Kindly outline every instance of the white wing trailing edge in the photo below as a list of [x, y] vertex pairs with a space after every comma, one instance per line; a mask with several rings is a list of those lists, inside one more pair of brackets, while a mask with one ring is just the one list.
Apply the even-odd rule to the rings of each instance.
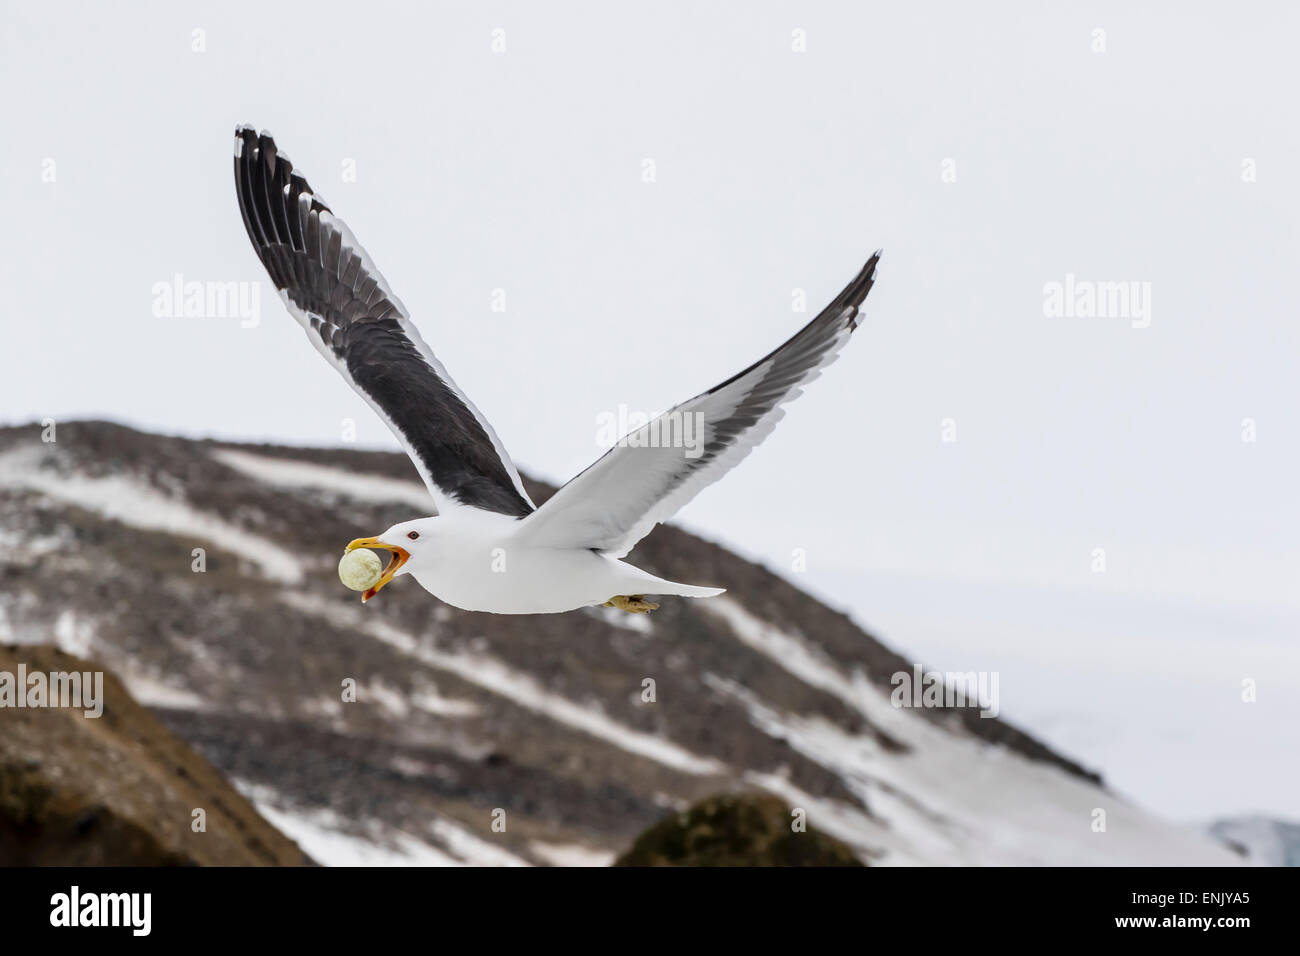
[[[783, 345], [731, 379], [679, 405], [633, 432], [565, 486], [520, 524], [518, 539], [533, 547], [588, 548], [621, 559], [657, 524], [667, 520], [700, 492], [742, 461], [772, 430], [784, 414], [783, 405], [793, 399], [833, 361], [858, 325], [859, 308], [872, 287], [880, 252], [875, 253], [849, 285], [819, 315]], [[689, 434], [700, 440], [679, 440]]]

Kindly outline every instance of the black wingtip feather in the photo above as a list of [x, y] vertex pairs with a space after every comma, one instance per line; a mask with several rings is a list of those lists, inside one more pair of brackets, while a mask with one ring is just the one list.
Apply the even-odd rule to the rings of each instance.
[[[280, 151], [272, 135], [266, 131], [257, 132], [251, 124], [240, 124], [235, 129], [234, 177], [240, 210], [249, 238], [277, 288], [285, 289], [296, 277], [287, 271], [286, 262], [295, 262], [294, 272], [298, 272], [303, 263], [286, 258], [285, 252], [305, 252], [309, 245], [304, 219], [310, 220], [310, 213], [330, 212], [328, 207], [316, 195], [304, 177], [294, 169], [291, 160]], [[305, 212], [300, 206], [300, 196], [310, 196], [310, 202]], [[305, 277], [298, 274], [300, 283]]]
[[857, 311], [874, 285], [875, 273], [881, 254], [881, 250], [877, 250], [869, 259], [858, 274], [841, 293], [835, 301], [833, 307], [841, 309], [850, 308], [854, 311], [849, 322], [855, 331], [857, 326], [856, 317]]

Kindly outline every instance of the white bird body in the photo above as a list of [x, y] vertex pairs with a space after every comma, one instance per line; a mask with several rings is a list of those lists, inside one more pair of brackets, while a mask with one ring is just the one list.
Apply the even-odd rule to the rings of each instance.
[[[447, 515], [412, 520], [394, 526], [369, 546], [399, 547], [411, 554], [395, 576], [408, 574], [437, 599], [463, 610], [509, 614], [556, 613], [602, 604], [619, 595], [664, 594], [704, 598], [723, 593], [723, 589], [694, 586], [667, 581], [623, 561], [588, 549], [536, 547], [521, 539], [520, 520], [472, 509], [457, 509]], [[420, 536], [414, 541], [407, 536], [413, 531]]]
[[[352, 231], [326, 205], [268, 135], [243, 126], [236, 131], [234, 169], [237, 196], [248, 235], [284, 303], [316, 349], [366, 401], [402, 443], [428, 489], [437, 515], [397, 524], [377, 537], [355, 539], [347, 548], [387, 549], [393, 557], [362, 600], [371, 598], [397, 575], [408, 574], [443, 602], [466, 610], [506, 614], [555, 613], [606, 603], [633, 613], [655, 609], [643, 595], [715, 596], [723, 589], [668, 582], [622, 561], [640, 539], [737, 464], [772, 431], [787, 403], [835, 359], [859, 324], [859, 309], [873, 285], [879, 254], [873, 255], [841, 293], [788, 341], [741, 372], [637, 428], [539, 507], [532, 502], [514, 465], [491, 425], [451, 378]], [[341, 561], [340, 574], [347, 584], [361, 564]]]

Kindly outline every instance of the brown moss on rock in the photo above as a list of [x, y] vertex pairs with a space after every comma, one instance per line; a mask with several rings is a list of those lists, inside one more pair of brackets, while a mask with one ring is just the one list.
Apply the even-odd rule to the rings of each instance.
[[638, 837], [631, 849], [615, 861], [614, 866], [865, 866], [847, 845], [809, 826], [803, 831], [793, 830], [794, 812], [776, 797], [756, 793], [711, 797], [655, 825]]

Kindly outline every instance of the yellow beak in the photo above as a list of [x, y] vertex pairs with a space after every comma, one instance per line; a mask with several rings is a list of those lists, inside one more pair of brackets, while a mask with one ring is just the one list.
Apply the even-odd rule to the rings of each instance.
[[403, 548], [381, 542], [376, 538], [357, 538], [348, 544], [345, 550], [350, 551], [360, 548], [389, 551], [391, 555], [389, 562], [377, 583], [365, 591], [362, 596], [363, 603], [373, 597], [393, 578], [396, 573], [410, 558], [410, 553]]

